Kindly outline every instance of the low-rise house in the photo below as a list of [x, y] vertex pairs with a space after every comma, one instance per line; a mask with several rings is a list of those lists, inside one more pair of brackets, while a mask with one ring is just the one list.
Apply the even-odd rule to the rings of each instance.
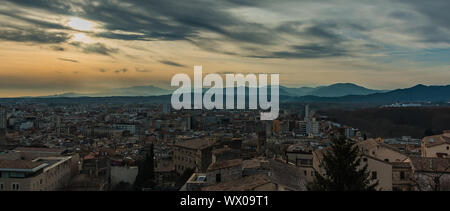
[[411, 166], [414, 173], [413, 181], [416, 185], [417, 190], [424, 191], [450, 191], [450, 159], [448, 158], [410, 157]]
[[414, 174], [413, 173], [412, 169], [411, 164], [410, 162], [392, 162], [392, 183], [393, 187], [392, 190], [395, 191], [411, 191], [416, 189], [415, 184], [412, 179]]
[[422, 139], [421, 148], [422, 157], [437, 157], [444, 158], [449, 157], [450, 153], [450, 130], [446, 130], [443, 134], [439, 135], [429, 136], [425, 137]]

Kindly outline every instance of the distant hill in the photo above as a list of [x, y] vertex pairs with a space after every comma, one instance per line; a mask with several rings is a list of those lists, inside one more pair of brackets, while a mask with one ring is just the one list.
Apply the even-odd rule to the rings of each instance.
[[326, 86], [321, 86], [314, 88], [310, 87], [290, 88], [285, 87], [281, 88], [280, 86], [280, 96], [281, 94], [281, 90], [288, 93], [292, 96], [306, 96], [310, 95], [320, 97], [340, 97], [350, 95], [365, 95], [377, 93], [383, 93], [387, 90], [374, 90], [370, 89], [350, 83], [339, 83]]
[[351, 95], [340, 97], [328, 97], [306, 96], [292, 98], [286, 99], [287, 101], [306, 102], [344, 102], [363, 103], [384, 103], [407, 102], [446, 102], [450, 101], [450, 85], [444, 86], [433, 86], [417, 85], [410, 88], [403, 89], [399, 89], [383, 93], [378, 93], [366, 95]]
[[[335, 85], [313, 88], [291, 88], [280, 86], [280, 102], [305, 102], [348, 103], [358, 103], [381, 104], [387, 104], [399, 102], [450, 102], [450, 85], [444, 86], [433, 86], [417, 85], [413, 87], [404, 89], [399, 89], [391, 91], [382, 91], [379, 93], [366, 94], [372, 92], [377, 92], [380, 90], [371, 90], [351, 84], [335, 84]], [[41, 97], [35, 99], [44, 98], [62, 98], [117, 97], [135, 97], [139, 98], [144, 97], [149, 97], [147, 100], [157, 99], [159, 101], [170, 98], [172, 91], [163, 89], [153, 86], [137, 86], [125, 88], [114, 89], [104, 92], [86, 95], [85, 94], [71, 93]], [[333, 96], [334, 95], [342, 95], [355, 92], [364, 94], [332, 97], [323, 97], [323, 95]], [[322, 96], [316, 96], [312, 95], [300, 96], [307, 92]], [[32, 97], [22, 98], [25, 99], [32, 99]], [[267, 94], [271, 95], [269, 89]], [[248, 94], [248, 87], [246, 91]]]
[[152, 96], [167, 95], [172, 93], [172, 91], [160, 88], [155, 86], [150, 85], [148, 86], [135, 86], [123, 88], [118, 88], [103, 92], [98, 93], [93, 95], [94, 96]]
[[309, 92], [308, 95], [312, 95], [322, 97], [338, 97], [350, 95], [367, 95], [377, 93], [382, 93], [387, 91], [381, 90], [374, 90], [370, 89], [350, 83], [337, 83], [339, 84], [335, 84], [328, 86], [317, 87]]
[[[381, 93], [386, 91], [380, 90], [374, 90], [359, 86], [354, 84], [348, 83], [340, 83], [327, 86], [321, 86], [316, 88], [308, 87], [293, 88], [282, 86], [279, 87], [279, 94], [282, 96], [306, 96], [311, 95], [321, 97], [338, 97], [350, 95], [364, 95], [376, 93]], [[148, 86], [136, 86], [121, 88], [112, 89], [96, 93], [87, 94], [77, 93], [72, 92], [47, 96], [42, 96], [43, 98], [62, 97], [98, 97], [121, 96], [155, 96], [168, 95], [172, 93], [172, 90], [168, 90], [160, 88], [155, 86], [150, 85]], [[204, 92], [208, 90], [206, 87], [203, 91]]]
[[100, 97], [123, 96], [156, 96], [167, 95], [172, 93], [172, 91], [160, 88], [155, 86], [150, 85], [148, 86], [136, 86], [121, 88], [111, 89], [109, 90], [96, 93], [87, 94], [75, 93], [72, 92], [66, 93], [39, 97], [42, 98], [50, 98], [61, 97], [65, 98], [65, 97], [69, 98], [82, 97]]

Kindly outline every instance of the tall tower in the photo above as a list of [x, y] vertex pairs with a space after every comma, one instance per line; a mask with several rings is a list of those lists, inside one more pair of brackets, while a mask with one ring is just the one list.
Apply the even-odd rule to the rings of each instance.
[[305, 118], [309, 118], [309, 104], [308, 104], [306, 105], [305, 106]]

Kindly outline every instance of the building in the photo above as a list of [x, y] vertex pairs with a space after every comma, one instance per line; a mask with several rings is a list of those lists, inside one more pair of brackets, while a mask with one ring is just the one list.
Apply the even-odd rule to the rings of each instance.
[[304, 118], [307, 119], [310, 117], [309, 105], [305, 105], [305, 111]]
[[40, 157], [33, 160], [0, 160], [0, 171], [1, 175], [0, 182], [0, 191], [51, 191], [62, 190], [67, 187], [72, 175], [72, 156], [66, 157]]
[[445, 158], [449, 156], [450, 152], [450, 130], [445, 130], [443, 134], [439, 135], [429, 136], [423, 138], [421, 144], [421, 149], [422, 157], [438, 157]]
[[286, 151], [285, 153], [286, 161], [291, 164], [297, 166], [302, 173], [305, 178], [307, 182], [313, 182], [314, 178], [313, 157], [312, 150], [313, 152], [312, 148], [300, 145], [291, 145]]
[[412, 180], [416, 186], [415, 186], [417, 190], [422, 191], [450, 191], [450, 158], [428, 157], [411, 157], [409, 161], [410, 161], [412, 170], [414, 174]]
[[310, 119], [312, 120], [307, 120], [306, 123], [306, 134], [316, 136], [318, 135], [320, 131], [319, 130], [319, 122], [315, 120], [315, 118]]
[[404, 153], [393, 147], [389, 145], [384, 143], [383, 139], [379, 138], [375, 139], [368, 139], [357, 143], [356, 145], [359, 147], [363, 154], [368, 155], [387, 162], [402, 162], [408, 159], [408, 156], [404, 154]]
[[187, 169], [193, 169], [198, 172], [205, 172], [211, 162], [212, 158], [212, 154], [211, 152], [215, 143], [215, 140], [209, 139], [193, 139], [189, 140], [176, 142], [173, 146], [173, 160], [175, 169], [180, 175]]
[[263, 168], [264, 170], [257, 173], [246, 176], [233, 180], [220, 182], [215, 184], [202, 187], [201, 188], [202, 191], [306, 191], [306, 181], [299, 170], [294, 165], [282, 163], [278, 161], [270, 160], [266, 160], [262, 163], [265, 163]]
[[242, 159], [234, 159], [232, 160], [228, 160], [212, 163], [208, 168], [206, 174], [206, 181], [211, 184], [215, 184], [217, 183], [230, 181], [238, 179], [242, 177]]
[[416, 185], [413, 181], [413, 173], [412, 169], [411, 164], [410, 162], [393, 162], [392, 165], [392, 179], [393, 191], [409, 191], [416, 190], [415, 185]]

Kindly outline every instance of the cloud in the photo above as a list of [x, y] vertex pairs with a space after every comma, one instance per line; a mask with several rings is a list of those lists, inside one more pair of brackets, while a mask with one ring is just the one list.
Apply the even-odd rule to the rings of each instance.
[[65, 48], [61, 46], [51, 46], [50, 49], [57, 51], [65, 51]]
[[69, 62], [78, 63], [79, 63], [79, 61], [71, 59], [61, 58], [57, 58], [60, 60]]
[[136, 68], [136, 72], [143, 73], [153, 72], [151, 70], [143, 69]]
[[102, 68], [98, 70], [100, 71], [98, 72], [105, 73], [108, 71]]
[[[69, 1], [57, 0], [6, 0], [12, 5], [23, 8], [45, 10], [50, 14], [81, 17], [100, 24], [103, 28], [99, 31], [89, 34], [101, 38], [131, 41], [186, 41], [206, 51], [240, 57], [305, 59], [314, 58], [328, 58], [344, 56], [356, 57], [398, 47], [419, 48], [427, 48], [431, 44], [444, 43], [450, 45], [450, 26], [447, 0], [435, 0], [432, 4], [419, 0], [382, 0], [375, 2], [344, 0], [339, 3], [327, 0], [323, 1], [306, 0], [302, 1], [287, 0], [282, 2], [266, 0], [254, 1], [246, 0], [242, 1], [232, 0], [213, 1], [197, 0], [172, 1], [160, 0], [148, 1], [130, 0], [125, 3], [107, 0], [90, 1], [86, 0]], [[64, 25], [7, 11], [2, 11], [0, 14], [46, 29], [68, 30]], [[117, 53], [118, 49], [107, 47], [103, 44], [97, 43], [83, 46], [83, 51], [87, 53], [96, 53], [106, 55]], [[375, 46], [388, 46], [388, 48], [365, 48], [370, 45]]]
[[121, 73], [125, 73], [128, 72], [128, 69], [124, 68], [124, 69], [115, 70], [114, 72], [117, 74]]
[[46, 44], [56, 44], [63, 43], [69, 40], [72, 37], [68, 34], [63, 32], [52, 32], [46, 31], [39, 29], [33, 28], [17, 27], [12, 28], [0, 29], [0, 39], [5, 40], [19, 42], [30, 42]]
[[340, 48], [336, 46], [332, 45], [308, 44], [310, 45], [299, 45], [291, 46], [291, 49], [288, 51], [281, 51], [271, 52], [266, 55], [256, 56], [250, 56], [248, 57], [267, 58], [280, 58], [293, 59], [291, 58], [300, 59], [308, 59], [323, 58], [336, 57], [345, 56], [349, 55], [344, 48]]
[[160, 60], [159, 62], [163, 64], [170, 65], [168, 66], [182, 67], [186, 67], [186, 66], [172, 61], [166, 60]]
[[119, 49], [115, 48], [110, 48], [105, 45], [101, 43], [95, 43], [91, 44], [79, 42], [72, 42], [70, 44], [81, 49], [85, 53], [92, 53], [104, 55], [109, 55], [114, 54], [119, 52]]

